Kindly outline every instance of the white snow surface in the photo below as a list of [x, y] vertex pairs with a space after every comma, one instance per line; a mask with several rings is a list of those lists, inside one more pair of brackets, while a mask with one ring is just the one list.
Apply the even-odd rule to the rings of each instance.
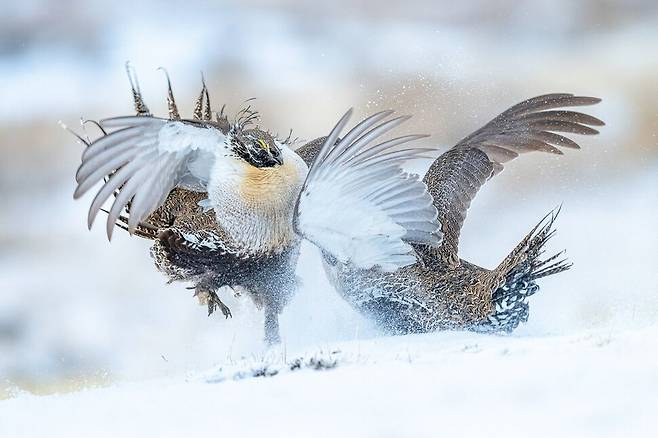
[[[620, 332], [604, 330], [575, 335], [502, 337], [453, 332], [346, 342], [309, 350], [303, 357], [308, 362], [312, 357], [336, 364], [332, 369], [286, 371], [285, 363], [292, 363], [290, 351], [272, 350], [261, 359], [239, 361], [199, 376], [169, 378], [46, 397], [22, 395], [4, 402], [0, 410], [0, 437], [42, 436], [47, 437], [194, 437], [217, 436], [256, 437], [434, 437], [485, 436], [582, 437], [650, 436], [656, 425], [655, 408], [658, 397], [658, 326]], [[280, 373], [266, 377], [247, 377], [254, 370], [266, 366]]]

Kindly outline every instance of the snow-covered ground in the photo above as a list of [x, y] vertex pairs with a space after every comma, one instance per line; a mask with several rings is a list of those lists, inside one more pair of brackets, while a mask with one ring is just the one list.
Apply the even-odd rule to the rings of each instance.
[[644, 329], [619, 331], [601, 330], [576, 335], [499, 337], [459, 333], [443, 333], [347, 342], [313, 348], [297, 358], [298, 352], [272, 351], [263, 358], [237, 361], [201, 375], [153, 380], [46, 397], [20, 395], [0, 405], [0, 437], [182, 437], [231, 436], [242, 437], [459, 437], [463, 436], [552, 437], [610, 437], [653, 436], [656, 429], [656, 406], [658, 402], [658, 326]]

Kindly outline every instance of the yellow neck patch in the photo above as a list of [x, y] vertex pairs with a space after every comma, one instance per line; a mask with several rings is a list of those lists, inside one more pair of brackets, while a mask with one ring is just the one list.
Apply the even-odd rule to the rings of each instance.
[[271, 167], [258, 168], [246, 163], [243, 164], [243, 177], [239, 187], [241, 198], [248, 204], [258, 204], [274, 202], [287, 202], [292, 188], [300, 185], [302, 176], [298, 167], [290, 160], [286, 160], [283, 165], [278, 165]]

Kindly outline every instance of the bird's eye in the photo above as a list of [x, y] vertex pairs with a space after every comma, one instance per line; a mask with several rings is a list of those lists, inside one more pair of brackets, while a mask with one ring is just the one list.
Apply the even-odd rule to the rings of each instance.
[[270, 147], [268, 143], [264, 140], [262, 139], [258, 139], [257, 142], [261, 147], [263, 149], [269, 152], [270, 151]]

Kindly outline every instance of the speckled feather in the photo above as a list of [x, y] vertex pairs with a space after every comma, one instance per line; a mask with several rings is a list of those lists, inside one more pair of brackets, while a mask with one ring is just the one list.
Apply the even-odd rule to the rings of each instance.
[[247, 252], [226, 233], [217, 222], [213, 211], [203, 209], [198, 203], [206, 199], [207, 194], [179, 188], [172, 191], [163, 204], [138, 226], [136, 235], [153, 240], [151, 254], [157, 269], [167, 276], [169, 282], [177, 281], [192, 282], [197, 295], [208, 294], [218, 302], [209, 304], [209, 314], [215, 309], [213, 304], [221, 308], [223, 304], [215, 292], [223, 286], [238, 288], [248, 294], [256, 304], [278, 314], [283, 308], [297, 286], [295, 268], [299, 252], [299, 242], [292, 244], [284, 250], [256, 256]]
[[[172, 281], [192, 281], [198, 297], [209, 302], [209, 313], [217, 306], [228, 316], [230, 312], [215, 292], [223, 286], [246, 290], [256, 303], [265, 307], [266, 341], [278, 341], [278, 315], [296, 286], [295, 270], [301, 238], [311, 236], [315, 244], [323, 248], [328, 244], [333, 254], [365, 267], [377, 265], [391, 269], [416, 261], [410, 242], [440, 243], [440, 233], [436, 210], [423, 183], [396, 168], [394, 162], [404, 157], [422, 156], [428, 149], [412, 148], [390, 154], [391, 147], [423, 137], [417, 135], [405, 136], [370, 147], [371, 142], [408, 119], [404, 116], [382, 121], [392, 113], [384, 110], [363, 120], [337, 141], [351, 114], [349, 109], [330, 133], [331, 140], [313, 147], [321, 155], [310, 171], [302, 158], [285, 146], [277, 146], [273, 137], [258, 129], [231, 128], [228, 134], [206, 122], [144, 120], [141, 116], [109, 119], [105, 122], [107, 127], [148, 126], [148, 154], [137, 163], [129, 162], [130, 170], [120, 169], [121, 177], [107, 181], [99, 193], [103, 195], [114, 189], [116, 199], [108, 216], [108, 238], [115, 223], [139, 236], [155, 241], [151, 251], [157, 268]], [[77, 195], [81, 195], [101, 170], [121, 164], [126, 158], [121, 156], [108, 164], [94, 158], [111, 156], [112, 150], [106, 152], [106, 145], [125, 141], [122, 131], [116, 131], [94, 143], [83, 153], [83, 162]], [[157, 182], [158, 162], [171, 159], [182, 172], [170, 176], [166, 166], [156, 195], [148, 194], [154, 184], [142, 189], [138, 180], [130, 179], [135, 167], [142, 166], [138, 172]], [[360, 228], [346, 227], [345, 210], [347, 206], [356, 208], [352, 212], [366, 212]], [[405, 206], [392, 202], [380, 193], [387, 187], [406, 194]], [[324, 212], [325, 200], [331, 196], [339, 207], [331, 219]], [[363, 184], [363, 176], [379, 175], [386, 184], [382, 186]], [[137, 207], [139, 195], [149, 196], [149, 203]], [[156, 204], [151, 204], [164, 189], [167, 194]], [[196, 118], [201, 113], [202, 103], [195, 105]], [[169, 103], [173, 106], [173, 94], [169, 90]], [[349, 203], [340, 197], [350, 193]], [[156, 164], [146, 161], [155, 156]], [[139, 148], [142, 143], [137, 143], [130, 151]], [[357, 251], [353, 241], [360, 241]], [[262, 145], [254, 149], [252, 142]]]
[[[511, 331], [528, 318], [528, 298], [538, 290], [537, 279], [569, 269], [571, 265], [555, 256], [541, 260], [544, 246], [553, 233], [552, 228], [557, 213], [549, 215], [532, 230], [497, 268], [490, 270], [458, 258], [458, 245], [461, 229], [471, 202], [483, 184], [503, 169], [503, 164], [525, 152], [538, 151], [562, 154], [556, 146], [579, 148], [575, 142], [552, 131], [591, 135], [599, 132], [585, 125], [602, 126], [603, 122], [591, 116], [577, 112], [551, 109], [564, 107], [596, 104], [600, 99], [562, 94], [551, 94], [533, 98], [512, 107], [441, 155], [431, 166], [424, 178], [436, 206], [444, 235], [443, 243], [437, 249], [415, 244], [421, 262], [403, 268], [394, 273], [385, 273], [375, 269], [364, 271], [339, 263], [328, 254], [324, 254], [325, 268], [335, 288], [354, 307], [374, 320], [384, 330], [395, 333], [424, 332], [440, 329], [464, 328], [481, 331]], [[312, 142], [297, 151], [309, 161], [317, 149], [316, 143]]]

